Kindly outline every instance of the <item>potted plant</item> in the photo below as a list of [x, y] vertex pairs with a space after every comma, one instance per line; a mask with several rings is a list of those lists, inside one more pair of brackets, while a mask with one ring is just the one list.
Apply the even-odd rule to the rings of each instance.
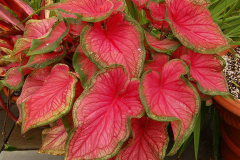
[[[46, 5], [44, 0], [40, 10], [33, 12], [27, 4], [21, 1], [10, 0], [2, 0], [0, 4], [2, 21], [16, 30], [18, 36], [12, 48], [4, 51], [2, 60], [13, 62], [3, 68], [7, 71], [1, 75], [5, 77], [1, 83], [13, 90], [22, 90], [17, 102], [20, 114], [18, 122], [22, 127], [22, 134], [33, 128], [50, 124], [52, 127], [43, 131], [43, 144], [39, 152], [50, 154], [65, 154], [66, 159], [164, 159], [168, 142], [167, 126], [171, 125], [175, 142], [168, 155], [174, 155], [182, 145], [189, 137], [193, 131], [197, 132], [199, 125], [201, 102], [206, 100], [216, 95], [229, 95], [225, 78], [222, 73], [223, 60], [216, 53], [229, 48], [229, 40], [222, 32], [218, 25], [213, 19], [208, 9], [209, 2], [201, 0], [166, 0], [161, 2], [153, 0], [104, 0], [100, 1], [92, 0], [67, 0]], [[10, 14], [6, 7], [16, 12], [24, 10], [28, 17], [24, 19], [13, 19], [9, 18]], [[11, 8], [11, 2], [15, 4], [16, 8]], [[40, 15], [35, 14], [40, 11]]]

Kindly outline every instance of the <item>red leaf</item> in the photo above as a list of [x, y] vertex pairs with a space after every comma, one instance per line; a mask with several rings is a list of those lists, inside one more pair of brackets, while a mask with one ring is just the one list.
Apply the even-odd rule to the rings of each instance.
[[187, 62], [186, 63], [190, 64], [190, 79], [197, 81], [197, 85], [199, 90], [203, 93], [209, 95], [224, 95], [228, 94], [228, 90], [227, 83], [224, 76], [222, 72], [224, 63], [221, 57], [215, 54], [206, 54], [196, 53], [190, 50], [189, 50], [187, 55], [182, 56], [182, 59]]
[[132, 119], [131, 122], [132, 129], [134, 136], [134, 144], [129, 147], [122, 150], [118, 155], [116, 159], [117, 160], [124, 160], [128, 159], [135, 160], [157, 160], [164, 159], [166, 150], [167, 148], [168, 143], [167, 124], [169, 123], [155, 121], [153, 120], [148, 117], [144, 117], [140, 119]]
[[63, 51], [48, 53], [40, 54], [31, 56], [27, 64], [24, 66], [22, 67], [28, 67], [39, 68], [43, 68], [53, 63], [54, 63], [58, 62], [64, 58], [67, 53], [67, 51], [61, 50]]
[[24, 30], [24, 26], [22, 24], [18, 25], [20, 22], [8, 11], [1, 5], [0, 6], [0, 18], [18, 27], [19, 29]]
[[138, 8], [138, 9], [142, 10], [140, 9], [144, 9], [142, 8], [146, 6], [146, 4], [151, 0], [132, 0], [134, 3]]
[[140, 95], [142, 102], [149, 117], [159, 121], [170, 121], [172, 128], [175, 140], [175, 144], [169, 154], [174, 154], [188, 137], [189, 137], [193, 130], [195, 122], [198, 112], [200, 104], [200, 100], [197, 92], [194, 88], [190, 83], [190, 82], [184, 79], [183, 75], [187, 74], [188, 70], [186, 65], [180, 60], [171, 60], [165, 65], [161, 74], [155, 71], [150, 71], [145, 73], [142, 77], [140, 85]]
[[75, 70], [78, 74], [80, 77], [81, 82], [84, 88], [88, 86], [93, 75], [98, 71], [99, 71], [98, 67], [89, 60], [89, 59], [84, 53], [80, 44], [77, 48], [75, 53], [73, 57], [73, 66]]
[[144, 110], [140, 101], [138, 89], [139, 81], [135, 79], [130, 79], [122, 67], [117, 65], [112, 66], [104, 69], [98, 73], [88, 88], [86, 88], [75, 104], [73, 110], [73, 115], [74, 123], [76, 128], [70, 135], [67, 142], [66, 153], [67, 160], [72, 159], [107, 159], [113, 157], [121, 147], [123, 143], [128, 137], [130, 129], [128, 124], [130, 117], [138, 117], [143, 116]]
[[79, 36], [82, 30], [85, 26], [85, 24], [81, 21], [79, 21], [70, 25], [72, 25], [71, 31], [70, 29], [70, 34], [74, 36]]
[[58, 119], [70, 111], [73, 99], [74, 99], [74, 94], [76, 79], [70, 72], [69, 74], [69, 68], [65, 65], [59, 64], [52, 69], [51, 73], [45, 80], [42, 87], [33, 95], [26, 99], [21, 105], [23, 113], [22, 114], [23, 125], [22, 126], [22, 133], [24, 133], [30, 129], [36, 127], [45, 125]]
[[192, 0], [166, 0], [168, 10], [168, 14], [166, 16], [169, 23], [174, 34], [182, 43], [184, 45], [193, 50], [197, 52], [204, 53], [216, 53], [229, 47], [229, 45], [226, 37], [222, 34], [221, 30], [216, 23], [212, 20], [211, 15], [207, 8], [203, 5], [192, 2]]
[[56, 49], [59, 45], [63, 38], [68, 34], [69, 30], [69, 26], [67, 21], [59, 21], [61, 22], [57, 22], [52, 28], [51, 32], [47, 35], [43, 36], [45, 37], [41, 39], [33, 39], [30, 49], [27, 55], [32, 55], [46, 53], [50, 52]]
[[65, 143], [68, 136], [68, 134], [65, 129], [63, 123], [62, 125], [56, 126], [52, 128], [43, 130], [42, 134], [43, 140], [42, 145], [38, 153], [43, 153], [57, 155], [64, 155], [65, 153]]
[[152, 48], [158, 52], [163, 52], [169, 54], [176, 50], [180, 45], [180, 43], [179, 42], [174, 40], [166, 39], [161, 40], [155, 36], [154, 36], [147, 32], [145, 32], [146, 34], [146, 39], [148, 43]]
[[56, 9], [60, 9], [66, 12], [73, 13], [77, 14], [77, 15], [81, 16], [81, 20], [85, 21], [94, 22], [103, 20], [107, 18], [111, 13], [113, 11], [114, 5], [110, 0], [66, 0], [65, 2], [53, 4], [46, 8], [52, 10]]
[[193, 86], [194, 86], [198, 93], [202, 101], [204, 101], [208, 100], [212, 98], [212, 96], [201, 93], [198, 88], [196, 83], [195, 83], [191, 81], [190, 81]]
[[[26, 79], [24, 84], [22, 88], [22, 91], [20, 96], [17, 100], [17, 103], [16, 103], [19, 108], [21, 103], [22, 103], [29, 97], [36, 93], [42, 86], [46, 78], [50, 73], [51, 69], [52, 68], [48, 66], [48, 67], [43, 68], [38, 70], [33, 71]], [[18, 123], [20, 123], [22, 122], [21, 109], [20, 109], [19, 110], [19, 116]]]
[[81, 44], [85, 54], [89, 57], [91, 61], [95, 62], [98, 67], [102, 68], [108, 66], [112, 64], [120, 64], [124, 66], [130, 75], [130, 77], [139, 77], [141, 73], [142, 67], [141, 67], [144, 60], [145, 54], [145, 50], [143, 46], [143, 40], [142, 31], [139, 25], [134, 21], [122, 13], [119, 13], [106, 20], [105, 24], [96, 23], [92, 26], [88, 25], [83, 29], [81, 37]]
[[153, 60], [151, 60], [145, 61], [144, 68], [144, 72], [150, 70], [159, 72], [161, 75], [164, 65], [168, 62], [169, 58], [166, 54], [160, 53], [155, 53], [157, 54], [153, 54]]
[[150, 20], [153, 26], [158, 29], [167, 28], [169, 27], [169, 25], [167, 21], [165, 19], [166, 10], [166, 6], [165, 3], [160, 2], [150, 1], [147, 6], [147, 8], [150, 10], [145, 9], [146, 13], [146, 17]]
[[171, 58], [172, 59], [181, 59], [181, 57], [182, 55], [187, 54], [187, 48], [184, 46], [180, 46], [177, 50], [172, 53]]

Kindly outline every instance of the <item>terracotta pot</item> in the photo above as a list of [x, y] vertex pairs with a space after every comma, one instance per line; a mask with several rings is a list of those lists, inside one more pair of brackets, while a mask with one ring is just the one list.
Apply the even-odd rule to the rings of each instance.
[[[214, 98], [215, 102], [215, 106], [221, 118], [220, 128], [222, 136], [221, 149], [222, 154], [224, 159], [227, 160], [240, 160], [240, 101], [236, 99], [235, 100], [229, 99], [224, 98], [220, 96], [215, 96]], [[230, 50], [226, 50], [217, 54], [221, 56], [222, 56], [228, 53], [229, 51]], [[237, 46], [231, 46], [233, 48]]]

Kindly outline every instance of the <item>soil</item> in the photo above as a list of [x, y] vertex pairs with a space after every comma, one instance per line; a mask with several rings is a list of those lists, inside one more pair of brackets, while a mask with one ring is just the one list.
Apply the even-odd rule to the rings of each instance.
[[228, 83], [229, 91], [236, 99], [240, 100], [240, 47], [238, 47], [234, 49], [235, 53], [235, 56], [231, 53], [230, 52], [226, 55], [221, 57], [226, 61], [226, 66], [223, 71], [223, 72], [225, 75]]

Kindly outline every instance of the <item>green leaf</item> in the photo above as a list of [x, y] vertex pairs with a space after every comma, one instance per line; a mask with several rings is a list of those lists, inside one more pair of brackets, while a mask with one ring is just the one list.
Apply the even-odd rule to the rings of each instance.
[[193, 139], [193, 134], [191, 134], [191, 135], [183, 144], [179, 152], [178, 158], [180, 158], [181, 155], [185, 150]]
[[197, 156], [198, 158], [199, 145], [200, 135], [200, 131], [201, 127], [200, 129], [201, 125], [201, 113], [200, 111], [197, 119], [196, 122], [194, 129], [194, 143], [195, 157], [196, 160], [198, 159]]
[[5, 146], [4, 150], [7, 151], [14, 151], [19, 150], [15, 147], [10, 145], [5, 144]]

